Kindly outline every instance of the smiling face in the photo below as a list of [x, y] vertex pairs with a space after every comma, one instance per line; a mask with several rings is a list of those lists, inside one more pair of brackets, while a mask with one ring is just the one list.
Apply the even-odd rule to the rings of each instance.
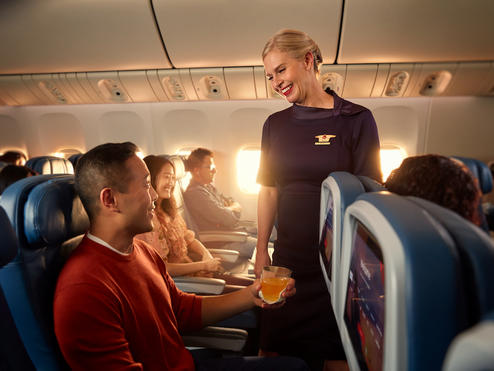
[[171, 198], [176, 181], [175, 174], [173, 166], [169, 163], [165, 163], [162, 167], [158, 173], [156, 177], [156, 191], [158, 195], [159, 200]]
[[303, 105], [308, 101], [312, 86], [311, 82], [315, 75], [313, 68], [313, 59], [310, 53], [307, 54], [304, 60], [299, 60], [292, 57], [289, 53], [283, 52], [277, 49], [272, 49], [264, 58], [264, 65], [267, 77], [275, 91], [286, 98], [288, 102]]
[[118, 198], [118, 207], [123, 218], [126, 230], [133, 235], [150, 231], [154, 228], [152, 222], [154, 214], [155, 202], [157, 198], [157, 194], [151, 185], [149, 172], [144, 162], [138, 156], [133, 156], [126, 161], [127, 179], [127, 188], [125, 192], [115, 191]]

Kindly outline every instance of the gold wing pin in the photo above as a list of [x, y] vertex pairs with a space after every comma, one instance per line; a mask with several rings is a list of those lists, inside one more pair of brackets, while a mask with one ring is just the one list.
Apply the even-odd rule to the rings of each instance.
[[324, 134], [320, 135], [314, 137], [317, 138], [317, 142], [313, 143], [316, 145], [330, 145], [330, 139], [336, 137], [336, 135]]

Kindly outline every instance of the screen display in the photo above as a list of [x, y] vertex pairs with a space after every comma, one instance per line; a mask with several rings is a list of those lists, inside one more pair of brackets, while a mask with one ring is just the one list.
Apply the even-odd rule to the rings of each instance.
[[385, 299], [384, 294], [384, 268], [381, 249], [374, 238], [367, 229], [358, 222], [354, 234], [345, 304], [344, 319], [361, 370], [377, 371], [382, 370], [383, 362], [384, 318]]
[[331, 195], [328, 195], [328, 200], [326, 217], [324, 226], [322, 232], [321, 241], [319, 246], [320, 254], [323, 259], [328, 277], [331, 281], [332, 262], [333, 242], [333, 201]]

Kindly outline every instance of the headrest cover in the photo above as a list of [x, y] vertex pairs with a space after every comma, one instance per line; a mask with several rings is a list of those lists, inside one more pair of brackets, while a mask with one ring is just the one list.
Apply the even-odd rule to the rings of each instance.
[[2, 240], [0, 247], [0, 267], [2, 267], [8, 263], [16, 256], [18, 249], [18, 245], [16, 236], [8, 218], [7, 215], [2, 207], [0, 207], [0, 233]]
[[184, 162], [181, 157], [177, 155], [169, 156], [170, 162], [171, 160], [175, 168], [175, 175], [177, 179], [180, 179], [184, 177], [186, 173], [185, 168]]
[[26, 239], [29, 244], [34, 248], [44, 245], [57, 244], [86, 232], [89, 227], [89, 219], [78, 196], [74, 190], [74, 177], [64, 177], [54, 179], [40, 184], [33, 189], [28, 198], [25, 205], [25, 215], [24, 226]]
[[41, 174], [74, 174], [74, 169], [72, 163], [68, 160], [62, 158], [51, 156], [40, 156], [29, 159], [26, 164], [27, 166]]
[[358, 177], [364, 187], [366, 192], [375, 192], [386, 191], [386, 189], [382, 184], [371, 178], [366, 176], [363, 176], [359, 175]]

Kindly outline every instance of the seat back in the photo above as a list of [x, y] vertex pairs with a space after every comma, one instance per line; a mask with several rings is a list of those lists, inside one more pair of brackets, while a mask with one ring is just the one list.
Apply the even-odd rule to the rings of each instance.
[[74, 174], [74, 168], [72, 164], [69, 160], [62, 158], [51, 156], [40, 156], [31, 158], [26, 162], [26, 166], [39, 173], [40, 174]]
[[77, 163], [77, 162], [83, 155], [83, 153], [78, 153], [71, 155], [68, 160], [70, 161], [74, 169], [75, 170]]
[[444, 208], [426, 200], [414, 197], [408, 197], [408, 199], [420, 206], [436, 219], [447, 231], [455, 243], [455, 247], [460, 257], [464, 279], [462, 280], [464, 287], [468, 308], [469, 324], [473, 325], [490, 312], [494, 310], [494, 243], [490, 237], [481, 229], [451, 210]]
[[65, 364], [58, 348], [53, 329], [52, 301], [57, 277], [66, 259], [79, 242], [89, 225], [88, 218], [74, 188], [74, 179], [72, 175], [47, 175], [21, 180], [13, 190], [9, 188], [0, 201], [2, 205], [8, 207], [7, 212], [19, 237], [19, 251], [15, 260], [1, 269], [1, 281], [5, 296], [24, 346], [35, 368], [55, 370], [64, 368]]
[[466, 165], [474, 176], [478, 179], [479, 186], [483, 194], [486, 194], [491, 192], [493, 188], [493, 183], [492, 174], [488, 166], [483, 162], [476, 159], [456, 156], [453, 156], [453, 158], [460, 161]]
[[322, 272], [329, 292], [334, 311], [338, 306], [339, 297], [337, 293], [337, 287], [335, 283], [335, 277], [338, 277], [338, 273], [340, 265], [340, 259], [341, 239], [343, 228], [343, 219], [346, 208], [362, 193], [366, 191], [357, 177], [347, 172], [333, 172], [324, 180], [321, 186], [320, 217], [320, 221], [319, 230], [320, 234], [319, 255]]
[[445, 371], [462, 371], [466, 370], [473, 371], [485, 371], [494, 369], [494, 311], [485, 316], [481, 322], [458, 335], [450, 346], [442, 370]]
[[0, 206], [0, 234], [2, 237], [2, 242], [0, 245], [0, 312], [3, 316], [0, 320], [0, 370], [34, 370], [34, 367], [23, 345], [18, 332], [8, 304], [6, 300], [2, 286], [2, 272], [1, 268], [8, 264], [16, 257], [19, 247], [15, 233], [3, 208]]
[[6, 165], [7, 167], [8, 163], [1, 161], [0, 162], [0, 172]]
[[386, 192], [362, 193], [353, 204], [348, 207], [345, 213], [340, 274], [338, 284], [343, 295], [340, 310], [336, 313], [340, 318], [340, 334], [351, 369], [408, 370], [439, 370], [443, 362], [447, 349], [453, 338], [467, 327], [466, 308], [460, 277], [461, 273], [460, 258], [448, 233], [430, 214], [417, 204], [403, 197]]

